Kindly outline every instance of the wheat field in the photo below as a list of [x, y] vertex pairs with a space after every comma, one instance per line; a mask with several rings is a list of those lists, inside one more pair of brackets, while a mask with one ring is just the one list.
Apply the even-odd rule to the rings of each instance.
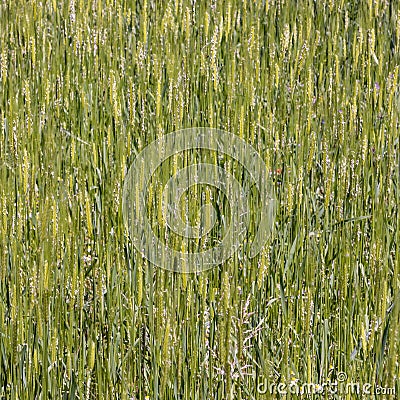
[[[210, 0], [138, 0], [0, 1], [0, 399], [206, 399], [397, 399], [400, 392], [400, 213], [400, 132], [400, 4], [398, 0]], [[210, 151], [185, 151], [164, 163], [150, 182], [145, 206], [153, 231], [175, 249], [192, 251], [195, 245], [207, 250], [221, 241], [236, 210], [216, 188], [205, 184], [191, 187], [177, 205], [178, 213], [195, 225], [199, 220], [199, 208], [208, 204], [204, 218], [216, 222], [206, 237], [186, 244], [180, 235], [169, 234], [162, 211], [162, 188], [174, 172], [196, 160], [207, 160], [230, 172], [249, 192], [250, 225], [241, 246], [227, 261], [200, 273], [178, 273], [152, 264], [133, 244], [122, 213], [124, 180], [135, 157], [151, 143], [178, 129], [208, 127], [224, 130], [253, 146], [263, 160], [277, 200], [273, 229], [262, 251], [252, 258], [247, 255], [259, 222], [260, 198], [248, 187], [249, 175], [240, 163]]]

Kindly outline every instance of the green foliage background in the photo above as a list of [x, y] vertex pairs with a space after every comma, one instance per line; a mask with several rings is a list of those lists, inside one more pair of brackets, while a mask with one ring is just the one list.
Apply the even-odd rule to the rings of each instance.
[[[400, 394], [399, 375], [400, 332], [399, 327], [400, 260], [399, 115], [400, 8], [398, 1], [223, 0], [119, 1], [16, 1], [0, 2], [0, 397], [7, 399], [145, 399], [242, 399], [279, 398], [279, 394], [263, 395], [256, 390], [259, 382], [277, 383], [334, 381], [342, 370], [350, 381], [392, 387]], [[152, 267], [130, 247], [121, 212], [123, 179], [135, 154], [162, 134], [191, 126], [208, 126], [227, 130], [251, 143], [265, 160], [276, 186], [279, 203], [275, 231], [263, 253], [249, 261], [243, 248], [227, 264], [198, 275], [177, 274]], [[149, 196], [149, 212], [157, 222], [158, 192]]]

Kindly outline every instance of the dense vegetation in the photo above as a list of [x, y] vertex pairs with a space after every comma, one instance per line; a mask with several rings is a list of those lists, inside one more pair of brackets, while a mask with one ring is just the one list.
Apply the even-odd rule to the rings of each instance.
[[[342, 371], [349, 381], [399, 389], [400, 311], [399, 121], [400, 10], [399, 1], [225, 0], [179, 0], [1, 1], [0, 8], [0, 398], [9, 399], [234, 399], [282, 398], [281, 393], [262, 394], [258, 384], [335, 382]], [[221, 128], [252, 143], [265, 162], [275, 187], [278, 203], [274, 231], [262, 253], [249, 260], [245, 243], [227, 263], [198, 274], [182, 274], [155, 267], [131, 246], [122, 214], [122, 190], [125, 176], [135, 155], [157, 138], [174, 130], [198, 126]], [[212, 188], [201, 186], [187, 197], [188, 208], [199, 209], [198, 198], [212, 199], [222, 215], [229, 217], [229, 204]], [[162, 230], [157, 190], [148, 197], [149, 214]], [[219, 240], [224, 227], [216, 225], [210, 245]], [[257, 212], [257, 196], [253, 196], [252, 211]], [[345, 398], [343, 394], [330, 394], [331, 398]], [[218, 160], [210, 151], [206, 158]], [[363, 398], [353, 392], [348, 398]], [[168, 174], [168, 165], [159, 175]]]

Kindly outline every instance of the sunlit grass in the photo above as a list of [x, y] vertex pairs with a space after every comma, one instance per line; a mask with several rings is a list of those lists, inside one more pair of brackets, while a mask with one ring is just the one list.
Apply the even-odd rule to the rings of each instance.
[[[7, 399], [146, 399], [269, 399], [256, 391], [258, 382], [332, 382], [342, 370], [350, 381], [392, 387], [400, 394], [399, 376], [400, 332], [400, 266], [399, 115], [400, 16], [398, 2], [374, 1], [188, 1], [27, 1], [0, 2], [0, 397]], [[152, 266], [130, 245], [121, 209], [123, 180], [135, 155], [160, 135], [191, 126], [209, 126], [232, 132], [252, 144], [263, 158], [274, 181], [279, 203], [274, 233], [261, 254], [250, 261], [246, 256], [246, 243], [227, 263], [201, 274], [176, 274]], [[170, 168], [180, 168], [196, 157], [190, 152], [158, 171], [147, 206], [156, 231], [176, 248], [182, 248], [182, 239], [166, 230], [160, 205], [161, 184], [167, 181]], [[222, 195], [203, 186], [181, 202], [182, 213], [195, 222], [200, 204], [212, 202], [224, 216], [231, 212]], [[220, 217], [209, 237], [191, 245], [206, 248], [219, 240], [224, 228]], [[200, 156], [229, 166], [228, 161], [207, 153]], [[252, 196], [251, 211], [258, 210], [257, 196]]]

